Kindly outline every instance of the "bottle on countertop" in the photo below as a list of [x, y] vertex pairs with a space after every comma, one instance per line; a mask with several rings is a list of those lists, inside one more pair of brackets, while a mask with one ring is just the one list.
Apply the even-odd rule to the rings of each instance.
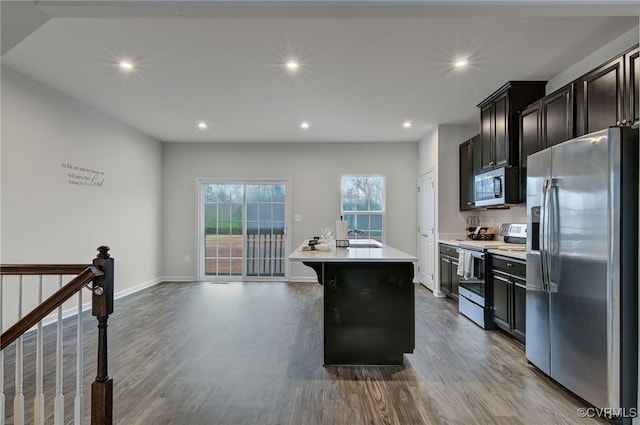
[[337, 219], [336, 224], [336, 240], [346, 240], [348, 239], [347, 228], [347, 222], [343, 220], [343, 216], [340, 216], [338, 221]]

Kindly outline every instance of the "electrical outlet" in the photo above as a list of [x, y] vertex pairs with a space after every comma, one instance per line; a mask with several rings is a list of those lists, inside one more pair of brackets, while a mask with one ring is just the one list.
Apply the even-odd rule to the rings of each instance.
[[190, 255], [185, 255], [184, 257], [184, 261], [187, 262], [191, 261], [190, 260]]

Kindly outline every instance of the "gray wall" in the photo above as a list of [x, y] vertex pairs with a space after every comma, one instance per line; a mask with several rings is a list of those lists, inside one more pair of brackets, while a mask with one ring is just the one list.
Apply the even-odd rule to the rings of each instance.
[[479, 124], [471, 124], [469, 125], [440, 125], [430, 131], [419, 143], [419, 174], [423, 174], [431, 170], [435, 170], [436, 188], [436, 232], [445, 234], [464, 233], [465, 219], [465, 213], [459, 212], [459, 144], [479, 133]]
[[[245, 144], [195, 144], [165, 143], [163, 150], [163, 232], [166, 241], [163, 254], [164, 275], [179, 279], [191, 279], [197, 274], [195, 261], [197, 221], [196, 200], [196, 177], [268, 177], [290, 178], [292, 182], [292, 213], [302, 215], [302, 221], [292, 221], [291, 238], [293, 249], [305, 239], [318, 234], [321, 227], [334, 226], [340, 212], [340, 177], [346, 174], [383, 174], [386, 178], [386, 243], [415, 256], [416, 250], [416, 209], [417, 143], [350, 143], [346, 144], [328, 143], [294, 144], [283, 143]], [[310, 280], [314, 278], [311, 270], [301, 264], [293, 264], [291, 280]], [[185, 255], [190, 255], [193, 261], [184, 262]]]
[[[0, 262], [5, 263], [89, 263], [95, 256], [99, 245], [108, 244], [116, 261], [116, 292], [123, 294], [157, 282], [161, 274], [161, 144], [82, 104], [4, 67], [2, 71], [1, 186], [2, 190], [0, 252]], [[37, 304], [36, 286], [26, 284], [24, 309]], [[7, 286], [3, 311], [7, 322], [15, 312], [15, 305], [8, 306], [6, 300], [17, 299]], [[90, 182], [95, 174], [98, 185], [72, 184]], [[55, 288], [46, 285], [45, 297]]]

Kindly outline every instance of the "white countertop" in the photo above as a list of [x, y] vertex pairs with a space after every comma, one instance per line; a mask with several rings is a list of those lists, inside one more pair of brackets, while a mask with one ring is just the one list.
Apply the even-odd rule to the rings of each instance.
[[516, 251], [505, 249], [488, 249], [487, 252], [491, 254], [504, 256], [521, 260], [526, 261], [526, 251]]
[[456, 246], [465, 245], [473, 247], [482, 248], [486, 249], [488, 253], [492, 254], [505, 256], [526, 261], [526, 254], [525, 245], [521, 244], [516, 244], [506, 243], [503, 241], [485, 241], [463, 240], [454, 240], [442, 239], [438, 241], [441, 243]]
[[[308, 240], [303, 242], [289, 257], [289, 260], [301, 262], [412, 262], [417, 261], [417, 258], [394, 248], [371, 239], [359, 239], [357, 240], [349, 240], [351, 246], [347, 248], [336, 248], [326, 251], [302, 251], [302, 247], [307, 246]], [[380, 246], [375, 248], [366, 247], [357, 247], [358, 244], [375, 245]]]

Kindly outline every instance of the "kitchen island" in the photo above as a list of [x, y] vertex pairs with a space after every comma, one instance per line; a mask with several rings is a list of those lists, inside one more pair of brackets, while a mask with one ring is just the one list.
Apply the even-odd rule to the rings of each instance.
[[413, 277], [415, 257], [376, 241], [367, 239], [363, 240], [350, 240], [349, 248], [334, 248], [328, 251], [303, 250], [307, 242], [302, 243], [288, 258], [292, 261], [301, 262], [315, 271], [319, 282], [323, 286], [324, 340], [324, 365], [403, 365], [403, 354], [413, 352], [415, 345], [415, 314]]

